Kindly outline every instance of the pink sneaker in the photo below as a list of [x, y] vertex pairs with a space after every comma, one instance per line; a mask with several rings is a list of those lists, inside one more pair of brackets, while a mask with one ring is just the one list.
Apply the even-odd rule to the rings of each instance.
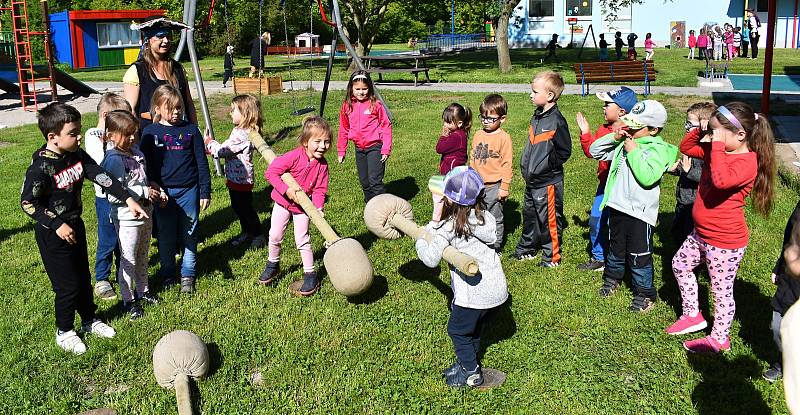
[[679, 319], [665, 330], [666, 333], [672, 335], [680, 335], [698, 331], [705, 329], [707, 327], [707, 323], [700, 312], [694, 318], [686, 315], [681, 315]]
[[697, 339], [686, 341], [683, 344], [684, 348], [691, 353], [717, 353], [721, 351], [730, 351], [730, 344], [727, 338], [724, 343], [720, 343], [710, 336]]

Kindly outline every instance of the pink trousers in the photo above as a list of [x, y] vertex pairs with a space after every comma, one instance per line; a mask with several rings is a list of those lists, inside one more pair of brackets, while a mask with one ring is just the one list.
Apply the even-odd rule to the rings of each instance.
[[305, 214], [293, 214], [275, 202], [271, 216], [271, 224], [269, 233], [268, 258], [269, 262], [278, 262], [280, 258], [280, 250], [288, 223], [291, 218], [294, 222], [294, 233], [296, 246], [300, 253], [303, 264], [303, 269], [305, 273], [314, 272], [314, 262], [313, 253], [310, 240], [309, 228], [310, 218]]

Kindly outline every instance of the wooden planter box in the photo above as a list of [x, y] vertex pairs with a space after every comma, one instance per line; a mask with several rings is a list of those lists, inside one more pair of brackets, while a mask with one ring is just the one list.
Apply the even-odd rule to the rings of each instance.
[[279, 76], [269, 76], [271, 77], [255, 78], [234, 78], [234, 90], [235, 94], [257, 94], [268, 95], [277, 94], [282, 92], [282, 78]]

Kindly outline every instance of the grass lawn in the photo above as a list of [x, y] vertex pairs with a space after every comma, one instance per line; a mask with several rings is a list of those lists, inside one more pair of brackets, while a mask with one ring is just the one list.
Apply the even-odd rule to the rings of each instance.
[[[512, 71], [502, 75], [497, 68], [497, 52], [491, 49], [432, 59], [428, 62], [431, 80], [435, 82], [508, 83], [528, 83], [536, 72], [551, 69], [561, 72], [567, 83], [576, 83], [573, 63], [597, 60], [597, 50], [588, 47], [579, 59], [579, 49], [558, 49], [559, 62], [540, 64], [539, 59], [545, 54], [543, 49], [515, 49], [511, 51]], [[705, 62], [700, 60], [687, 61], [686, 50], [656, 49], [655, 59], [657, 74], [656, 86], [697, 86], [697, 74], [705, 68]], [[306, 61], [294, 61], [291, 78], [288, 73], [286, 56], [267, 56], [265, 65], [269, 73], [281, 75], [284, 80], [307, 81], [312, 78], [316, 81], [324, 80], [327, 58], [314, 60], [313, 67]], [[775, 49], [773, 68], [773, 74], [800, 74], [800, 55], [791, 49]], [[74, 72], [73, 76], [84, 81], [121, 81], [126, 69], [112, 69], [101, 71]], [[762, 74], [764, 67], [763, 52], [758, 60], [736, 59], [730, 65], [731, 74]], [[199, 62], [205, 80], [223, 80], [223, 59], [219, 57], [206, 57]], [[332, 80], [348, 80], [344, 58], [337, 58], [332, 74]], [[410, 82], [413, 78], [410, 73], [385, 74], [384, 79]], [[249, 67], [249, 56], [237, 57], [238, 68], [245, 77]], [[374, 49], [406, 50], [405, 45], [377, 45]], [[186, 62], [184, 66], [191, 77], [193, 72], [190, 63]]]
[[[433, 413], [543, 413], [589, 414], [786, 413], [782, 384], [771, 385], [759, 377], [767, 362], [777, 358], [769, 328], [773, 287], [768, 276], [780, 249], [783, 227], [798, 197], [794, 187], [779, 186], [775, 210], [768, 220], [748, 211], [752, 239], [735, 287], [738, 309], [731, 335], [732, 352], [719, 356], [688, 356], [680, 342], [693, 336], [668, 337], [662, 330], [674, 321], [681, 304], [670, 266], [673, 251], [668, 233], [674, 205], [675, 177], [663, 179], [660, 222], [655, 238], [655, 281], [660, 300], [648, 315], [634, 315], [627, 311], [632, 296], [627, 288], [608, 299], [599, 299], [600, 273], [579, 273], [575, 267], [587, 259], [588, 213], [596, 185], [596, 162], [583, 157], [579, 147], [574, 113], [583, 110], [593, 126], [601, 122], [601, 102], [568, 95], [559, 102], [573, 134], [573, 155], [566, 166], [564, 211], [569, 224], [564, 233], [564, 266], [544, 271], [531, 262], [518, 263], [507, 259], [520, 235], [520, 205], [524, 189], [516, 166], [510, 201], [506, 205], [508, 239], [503, 261], [512, 297], [484, 335], [483, 366], [501, 369], [509, 375], [504, 387], [487, 392], [448, 389], [438, 373], [454, 360], [446, 329], [450, 292], [447, 266], [429, 270], [416, 258], [412, 240], [376, 241], [362, 222], [362, 194], [357, 181], [352, 148], [344, 165], [331, 164], [331, 186], [325, 216], [340, 235], [356, 237], [365, 247], [375, 267], [375, 284], [366, 295], [350, 300], [336, 293], [328, 282], [314, 298], [293, 298], [286, 286], [303, 273], [291, 231], [287, 233], [282, 256], [283, 278], [275, 287], [261, 287], [255, 282], [266, 261], [266, 249], [246, 250], [231, 247], [230, 242], [240, 231], [221, 177], [215, 177], [213, 206], [201, 215], [198, 293], [181, 297], [174, 288], [161, 292], [162, 303], [145, 308], [145, 318], [131, 323], [114, 302], [99, 303], [101, 313], [119, 333], [114, 340], [88, 339], [88, 352], [81, 356], [66, 355], [54, 343], [53, 295], [36, 247], [31, 222], [19, 207], [19, 191], [31, 154], [43, 141], [33, 125], [4, 130], [0, 174], [6, 178], [0, 189], [0, 258], [0, 331], [6, 336], [0, 347], [0, 407], [13, 414], [72, 413], [107, 406], [122, 414], [174, 414], [174, 393], [159, 388], [152, 375], [151, 349], [162, 335], [174, 329], [193, 330], [208, 344], [213, 361], [210, 377], [196, 385], [197, 406], [206, 414], [271, 413]], [[478, 94], [398, 92], [383, 91], [394, 109], [395, 144], [385, 178], [389, 191], [411, 201], [419, 224], [426, 222], [432, 212], [427, 180], [436, 170], [438, 159], [433, 149], [441, 124], [439, 113], [453, 100], [477, 109], [483, 97]], [[515, 157], [519, 157], [532, 108], [526, 94], [507, 94], [511, 112], [506, 127], [515, 141]], [[263, 97], [268, 135], [299, 124], [299, 119], [290, 117], [290, 98], [282, 95]], [[676, 144], [682, 136], [685, 109], [695, 98], [655, 96], [668, 106], [670, 118], [664, 138]], [[228, 96], [210, 97], [219, 137], [229, 133]], [[83, 193], [90, 252], [96, 244], [92, 188], [87, 183]], [[268, 224], [271, 206], [264, 180], [259, 178], [255, 200], [261, 218]], [[706, 278], [701, 280], [701, 305], [707, 317], [711, 301]], [[322, 238], [315, 230], [311, 237], [321, 271]], [[274, 145], [280, 154], [296, 144], [290, 138]], [[151, 250], [151, 275], [158, 271], [156, 247]], [[252, 385], [250, 378], [257, 371], [265, 381], [261, 386]], [[86, 114], [84, 128], [94, 125], [96, 114]], [[265, 164], [259, 159], [256, 170], [262, 172]]]

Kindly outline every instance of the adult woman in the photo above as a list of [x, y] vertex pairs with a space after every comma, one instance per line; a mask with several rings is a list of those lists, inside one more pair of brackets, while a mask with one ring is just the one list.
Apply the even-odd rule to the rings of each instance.
[[758, 44], [760, 36], [759, 31], [761, 24], [760, 19], [755, 12], [751, 8], [746, 10], [748, 16], [747, 23], [750, 33], [749, 35], [752, 54], [752, 59], [756, 59], [758, 55]]
[[268, 46], [271, 41], [271, 34], [268, 32], [264, 32], [261, 36], [256, 38], [251, 41], [250, 68], [249, 77], [253, 78], [257, 71], [261, 72], [264, 65], [264, 56], [266, 55]]
[[143, 49], [139, 59], [133, 63], [123, 77], [123, 95], [130, 104], [140, 121], [140, 132], [151, 123], [150, 109], [152, 94], [160, 85], [168, 83], [177, 88], [182, 94], [185, 107], [184, 112], [191, 123], [197, 123], [196, 110], [194, 106], [185, 72], [181, 64], [170, 57], [171, 40], [172, 30], [179, 28], [166, 19], [159, 18], [160, 21], [148, 27], [142, 29], [143, 39]]

